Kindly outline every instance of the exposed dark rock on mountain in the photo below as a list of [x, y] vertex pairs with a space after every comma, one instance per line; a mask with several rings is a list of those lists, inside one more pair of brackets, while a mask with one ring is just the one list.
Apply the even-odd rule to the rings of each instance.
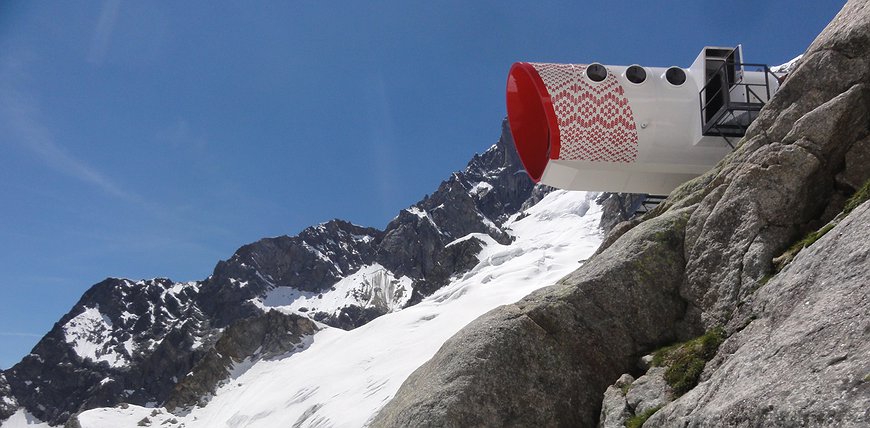
[[460, 331], [428, 362], [411, 375], [372, 426], [595, 426], [607, 386], [635, 368], [638, 357], [674, 340], [684, 340], [722, 324], [731, 335], [705, 370], [700, 386], [652, 415], [649, 426], [864, 426], [868, 423], [870, 344], [870, 289], [866, 283], [870, 268], [866, 234], [870, 221], [866, 203], [772, 280], [772, 259], [806, 233], [820, 228], [842, 210], [845, 200], [870, 178], [866, 141], [870, 132], [870, 4], [851, 0], [808, 50], [803, 59], [733, 153], [708, 173], [674, 191], [668, 200], [642, 219], [617, 226], [598, 254], [571, 276], [516, 303], [494, 310]]
[[[500, 226], [511, 215], [522, 210], [531, 199], [533, 204], [538, 202], [551, 189], [545, 186], [534, 186], [523, 169], [514, 145], [507, 120], [502, 122], [502, 133], [498, 144], [482, 155], [475, 155], [461, 175], [467, 183], [489, 183], [492, 187], [482, 186], [473, 192], [480, 212]], [[532, 191], [535, 195], [529, 196]]]
[[120, 401], [153, 402], [170, 391], [172, 386], [167, 380], [184, 377], [204, 350], [193, 346], [194, 338], [203, 336], [208, 340], [208, 321], [195, 305], [196, 284], [177, 284], [163, 278], [137, 282], [120, 279], [107, 279], [88, 290], [70, 312], [64, 316], [22, 361], [5, 372], [14, 397], [33, 414], [60, 424], [81, 406], [90, 407], [112, 405]]
[[[114, 405], [123, 402], [142, 405], [150, 403], [186, 406], [202, 398], [199, 394], [212, 390], [227, 375], [226, 365], [246, 357], [262, 358], [268, 355], [268, 346], [255, 355], [252, 343], [274, 343], [282, 353], [285, 345], [297, 345], [299, 336], [311, 333], [313, 326], [306, 320], [265, 312], [255, 301], [274, 288], [287, 287], [314, 295], [330, 291], [337, 282], [367, 265], [380, 264], [397, 277], [406, 276], [414, 283], [408, 304], [414, 304], [475, 265], [482, 242], [476, 237], [452, 243], [470, 233], [479, 233], [505, 243], [511, 238], [500, 226], [510, 216], [521, 210], [535, 188], [522, 169], [505, 122], [501, 139], [484, 153], [473, 157], [464, 171], [454, 173], [432, 194], [398, 215], [383, 231], [334, 220], [305, 229], [299, 235], [268, 238], [243, 246], [230, 258], [217, 264], [212, 275], [200, 282], [177, 283], [167, 279], [136, 281], [110, 278], [93, 286], [20, 363], [0, 374], [0, 420], [7, 418], [20, 406], [42, 420], [59, 425], [80, 410]], [[367, 305], [348, 305], [332, 312], [307, 307], [309, 317], [335, 327], [352, 329], [392, 310], [380, 298]], [[283, 343], [261, 330], [278, 327], [292, 333]], [[537, 199], [547, 190], [536, 191]]]
[[637, 216], [639, 211], [643, 209], [643, 203], [647, 200], [647, 195], [640, 194], [614, 193], [606, 192], [599, 195], [596, 202], [602, 206], [602, 215], [600, 227], [607, 232], [613, 229], [619, 223], [631, 220]]
[[6, 419], [12, 415], [17, 408], [17, 403], [12, 394], [7, 381], [4, 375], [0, 373], [0, 420]]
[[367, 264], [374, 262], [377, 245], [385, 233], [372, 228], [366, 228], [339, 220], [332, 220], [320, 225], [307, 228], [295, 237], [284, 236], [264, 239], [241, 247], [228, 261], [220, 261], [215, 268], [213, 275], [203, 282], [201, 304], [205, 313], [215, 319], [216, 326], [222, 327], [240, 318], [251, 316], [262, 312], [249, 301], [270, 289], [280, 286], [292, 287], [304, 291], [324, 291], [340, 279]]
[[460, 272], [464, 272], [475, 266], [478, 262], [477, 255], [482, 247], [482, 242], [478, 239], [473, 237], [444, 247], [432, 256], [436, 258], [424, 280], [417, 282], [409, 304], [416, 304], [424, 297], [429, 295], [438, 289], [447, 284], [451, 277]]
[[480, 233], [489, 235], [498, 242], [507, 243], [510, 237], [499, 227], [509, 216], [520, 211], [535, 187], [522, 168], [505, 120], [502, 125], [503, 132], [499, 142], [482, 155], [475, 155], [464, 171], [455, 173], [446, 181], [441, 184], [436, 192], [414, 205], [414, 212], [405, 209], [386, 228], [383, 239], [379, 246], [377, 260], [399, 275], [407, 275], [420, 281], [420, 286], [415, 288], [415, 301], [445, 284], [451, 275], [471, 268], [476, 261], [470, 255], [478, 245], [473, 242], [463, 242], [458, 248], [446, 247], [449, 243], [470, 233]]
[[169, 398], [165, 403], [165, 407], [171, 411], [178, 407], [188, 407], [204, 401], [209, 395], [214, 393], [217, 386], [229, 376], [232, 369], [247, 359], [251, 361], [278, 357], [303, 350], [306, 346], [304, 339], [308, 336], [313, 335], [318, 329], [313, 321], [293, 314], [288, 315], [273, 311], [261, 315], [236, 321], [225, 330], [218, 341], [194, 367], [190, 373], [175, 385]]

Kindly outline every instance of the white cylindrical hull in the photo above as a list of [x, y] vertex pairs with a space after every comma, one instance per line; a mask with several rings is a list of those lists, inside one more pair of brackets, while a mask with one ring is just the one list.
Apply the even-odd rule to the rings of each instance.
[[[668, 194], [680, 184], [709, 170], [732, 149], [722, 137], [702, 136], [701, 97], [699, 93], [704, 85], [703, 69], [694, 66], [688, 69], [643, 67], [646, 77], [641, 83], [631, 82], [626, 71], [637, 72], [641, 67], [586, 65], [535, 63], [516, 63], [510, 70], [507, 92], [508, 116], [516, 147], [528, 174], [534, 181], [563, 189], [658, 194]], [[764, 72], [745, 72], [744, 79], [754, 82], [765, 78]], [[676, 78], [671, 81], [666, 76], [670, 69]], [[607, 70], [603, 78], [594, 72]], [[596, 82], [589, 74], [601, 79]]]

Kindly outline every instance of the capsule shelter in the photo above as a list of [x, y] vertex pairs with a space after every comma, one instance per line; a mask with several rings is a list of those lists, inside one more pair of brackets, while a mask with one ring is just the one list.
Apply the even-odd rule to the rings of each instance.
[[518, 62], [511, 67], [507, 83], [507, 104], [508, 118], [517, 151], [526, 171], [533, 181], [563, 189], [639, 193], [666, 195], [679, 185], [707, 171], [733, 149], [732, 140], [741, 136], [779, 86], [779, 78], [764, 64], [741, 63], [742, 47], [733, 47], [705, 47], [689, 68], [672, 67], [616, 66], [597, 64], [562, 64]]

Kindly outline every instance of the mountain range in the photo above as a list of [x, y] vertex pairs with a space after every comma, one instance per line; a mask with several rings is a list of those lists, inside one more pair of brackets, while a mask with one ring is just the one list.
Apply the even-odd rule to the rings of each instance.
[[[205, 405], [218, 388], [245, 372], [239, 365], [257, 366], [254, 361], [282, 361], [293, 355], [317, 355], [317, 349], [307, 350], [322, 337], [356, 330], [385, 315], [438, 303], [440, 292], [478, 281], [484, 265], [520, 268], [504, 262], [528, 253], [564, 250], [570, 259], [561, 271], [553, 266], [534, 276], [564, 274], [577, 266], [578, 251], [589, 256], [600, 239], [600, 209], [591, 210], [596, 194], [556, 192], [544, 207], [538, 207], [553, 191], [533, 184], [522, 170], [505, 121], [499, 141], [483, 153], [472, 158], [464, 170], [452, 174], [431, 194], [398, 214], [382, 231], [336, 219], [305, 229], [299, 235], [268, 238], [240, 247], [229, 259], [218, 262], [211, 276], [200, 281], [176, 282], [166, 278], [143, 280], [108, 278], [92, 286], [20, 362], [2, 373], [0, 380], [0, 418], [12, 417], [4, 427], [22, 418], [58, 426], [84, 410], [120, 405], [179, 412]], [[569, 224], [562, 233], [574, 231], [587, 237], [568, 243], [569, 235], [546, 242], [541, 239], [567, 215], [583, 225]], [[543, 283], [536, 281], [509, 290], [513, 301]], [[477, 304], [463, 316], [466, 323], [493, 305]], [[430, 348], [447, 339], [443, 330]], [[391, 377], [394, 392], [403, 378]], [[321, 360], [342, 357], [342, 351], [336, 356], [319, 356]], [[449, 323], [453, 332], [464, 324]], [[495, 248], [510, 248], [499, 253]]]

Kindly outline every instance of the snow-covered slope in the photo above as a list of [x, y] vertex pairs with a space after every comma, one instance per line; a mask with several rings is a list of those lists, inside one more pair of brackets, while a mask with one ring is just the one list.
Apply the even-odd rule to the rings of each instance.
[[211, 275], [199, 281], [180, 284], [165, 277], [139, 281], [111, 277], [91, 286], [73, 306], [19, 363], [0, 373], [0, 425], [20, 408], [53, 425], [62, 425], [81, 410], [127, 403], [143, 406], [164, 405], [173, 408], [191, 406], [210, 394], [227, 373], [228, 365], [250, 358], [271, 358], [298, 344], [295, 339], [312, 334], [313, 323], [296, 318], [302, 314], [314, 322], [350, 331], [379, 317], [417, 304], [476, 266], [484, 241], [506, 245], [513, 242], [505, 223], [513, 216], [543, 198], [551, 189], [534, 185], [523, 171], [505, 120], [499, 141], [481, 154], [475, 154], [462, 171], [454, 172], [431, 193], [397, 215], [383, 230], [361, 226], [337, 218], [305, 229], [295, 236], [268, 237], [240, 247], [230, 258], [218, 261]]
[[[416, 305], [384, 315], [359, 328], [349, 331], [328, 327], [314, 335], [308, 348], [283, 359], [263, 360], [237, 366], [230, 381], [221, 386], [206, 405], [175, 416], [164, 409], [129, 406], [92, 409], [78, 416], [82, 428], [100, 428], [132, 426], [188, 427], [362, 427], [394, 394], [409, 374], [432, 356], [446, 340], [471, 321], [493, 308], [516, 301], [536, 289], [551, 284], [576, 268], [595, 251], [602, 239], [599, 229], [600, 208], [592, 202], [595, 195], [581, 192], [554, 191], [523, 213], [514, 216], [504, 224], [516, 239], [508, 245], [500, 244], [486, 234], [473, 234], [463, 239], [479, 239], [485, 243], [476, 266]], [[381, 292], [395, 292], [402, 284], [402, 279], [376, 267], [362, 268], [357, 275], [366, 280], [346, 284], [348, 289], [334, 290], [344, 296], [365, 281]], [[292, 300], [308, 296], [269, 295], [258, 304], [291, 312], [302, 307]], [[9, 419], [3, 428], [22, 426]], [[335, 304], [342, 303], [337, 293]]]
[[23, 409], [19, 409], [14, 414], [2, 423], [2, 428], [52, 428], [49, 424], [41, 421], [32, 415], [27, 411]]
[[302, 291], [292, 287], [277, 287], [270, 290], [263, 296], [253, 299], [254, 303], [265, 310], [274, 309], [289, 313], [307, 313], [313, 311], [323, 312], [333, 316], [339, 315], [342, 309], [352, 306], [367, 308], [372, 307], [391, 312], [402, 308], [410, 299], [413, 288], [413, 281], [405, 275], [399, 278], [377, 262], [361, 268], [356, 272], [342, 279], [325, 292], [312, 292]]

